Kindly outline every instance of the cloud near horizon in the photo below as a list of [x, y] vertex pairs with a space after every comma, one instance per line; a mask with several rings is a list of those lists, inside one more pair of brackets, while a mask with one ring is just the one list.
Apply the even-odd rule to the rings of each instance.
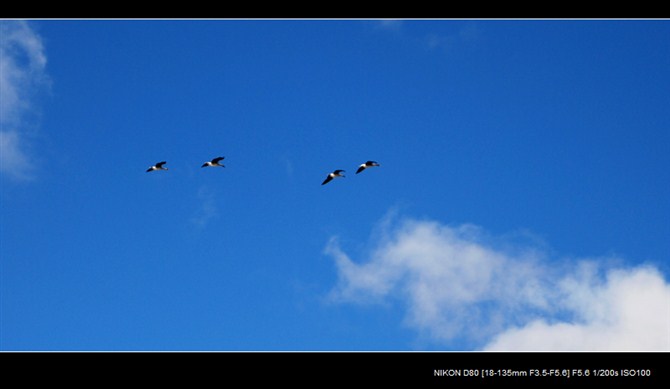
[[471, 344], [473, 349], [510, 351], [523, 350], [558, 351], [637, 351], [670, 350], [670, 285], [660, 272], [652, 266], [616, 267], [611, 264], [623, 262], [615, 258], [571, 260], [567, 259], [554, 260], [540, 247], [532, 242], [517, 242], [509, 237], [493, 237], [474, 225], [448, 226], [435, 221], [387, 218], [378, 228], [363, 261], [355, 262], [342, 250], [337, 238], [331, 238], [325, 253], [334, 258], [339, 280], [329, 295], [332, 300], [341, 303], [369, 304], [399, 302], [405, 311], [404, 324], [441, 346], [447, 347], [454, 342]]
[[417, 21], [409, 19], [381, 19], [373, 21], [377, 29], [390, 32], [407, 38], [417, 43], [422, 46], [432, 50], [441, 49], [451, 51], [455, 48], [465, 45], [470, 45], [478, 41], [483, 33], [477, 22], [471, 21], [459, 25], [453, 24], [458, 28], [454, 30], [438, 30], [423, 32], [417, 32], [412, 28], [407, 27], [421, 25], [421, 21]]
[[2, 87], [0, 91], [0, 173], [16, 179], [31, 179], [31, 171], [26, 162], [30, 159], [28, 152], [27, 140], [29, 132], [27, 123], [28, 115], [34, 112], [34, 93], [49, 83], [45, 71], [47, 61], [42, 41], [38, 34], [33, 31], [26, 21], [5, 20], [0, 22], [0, 83]]

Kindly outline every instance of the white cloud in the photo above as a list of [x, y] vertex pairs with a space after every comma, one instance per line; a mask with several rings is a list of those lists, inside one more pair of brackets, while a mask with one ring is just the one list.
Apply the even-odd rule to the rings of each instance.
[[0, 173], [5, 174], [13, 178], [21, 179], [30, 178], [30, 170], [25, 162], [30, 159], [27, 153], [28, 123], [28, 115], [34, 113], [35, 108], [33, 102], [34, 94], [42, 87], [49, 84], [45, 73], [46, 59], [41, 38], [31, 29], [27, 22], [14, 20], [2, 20], [0, 24], [0, 87]]
[[469, 343], [491, 350], [537, 349], [546, 351], [559, 349], [584, 350], [670, 350], [670, 288], [659, 272], [650, 267], [627, 269], [606, 269], [597, 261], [552, 261], [534, 244], [510, 244], [508, 239], [489, 236], [480, 228], [471, 225], [447, 226], [435, 221], [407, 220], [396, 222], [386, 221], [363, 262], [354, 262], [341, 248], [337, 239], [331, 239], [325, 252], [333, 257], [338, 271], [338, 283], [331, 292], [331, 298], [337, 302], [371, 303], [400, 302], [406, 311], [405, 324], [438, 343], [446, 345], [455, 340], [467, 339]]
[[648, 266], [629, 270], [614, 269], [608, 272], [604, 283], [590, 279], [575, 280], [569, 276], [563, 283], [566, 296], [565, 304], [573, 310], [576, 319], [571, 322], [559, 322], [551, 324], [542, 319], [535, 320], [522, 327], [509, 329], [499, 335], [487, 345], [486, 350], [515, 350], [534, 351], [551, 350], [572, 351], [587, 350], [610, 351], [670, 351], [670, 287], [657, 270]]

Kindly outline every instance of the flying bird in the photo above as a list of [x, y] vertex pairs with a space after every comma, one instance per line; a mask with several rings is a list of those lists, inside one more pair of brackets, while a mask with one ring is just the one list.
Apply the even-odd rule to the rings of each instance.
[[216, 158], [215, 158], [210, 161], [205, 162], [201, 167], [207, 167], [218, 166], [225, 167], [224, 165], [219, 163], [220, 161], [224, 159], [224, 157], [218, 157]]
[[331, 173], [330, 172], [324, 181], [323, 181], [321, 185], [324, 185], [331, 181], [333, 179], [339, 177], [345, 177], [343, 173], [344, 173], [344, 170], [338, 170], [340, 169], [336, 170]]
[[359, 166], [356, 172], [356, 174], [360, 173], [361, 172], [367, 168], [372, 167], [380, 166], [380, 164], [374, 161], [367, 161]]
[[166, 165], [166, 161], [162, 161], [162, 162], [157, 163], [146, 170], [146, 172], [149, 172], [157, 170], [168, 170], [168, 168], [163, 166], [165, 163]]

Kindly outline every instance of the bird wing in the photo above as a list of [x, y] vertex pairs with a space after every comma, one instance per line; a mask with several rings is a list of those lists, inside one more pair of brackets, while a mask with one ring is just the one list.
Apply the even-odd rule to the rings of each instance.
[[364, 165], [362, 165], [357, 169], [356, 174], [357, 174], [361, 172], [366, 169], [366, 166]]
[[218, 158], [214, 158], [212, 161], [213, 163], [217, 163], [225, 158], [226, 157], [216, 157]]
[[323, 181], [321, 185], [324, 185], [331, 181], [333, 178], [333, 177], [330, 173], [324, 181]]
[[165, 163], [166, 165], [166, 161], [162, 161], [162, 162], [157, 163], [155, 166], [159, 168], [161, 168]]

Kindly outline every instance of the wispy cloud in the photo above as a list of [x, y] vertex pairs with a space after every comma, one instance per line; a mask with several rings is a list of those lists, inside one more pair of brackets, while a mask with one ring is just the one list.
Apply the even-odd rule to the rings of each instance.
[[27, 22], [15, 20], [2, 20], [0, 24], [0, 87], [0, 173], [16, 179], [24, 179], [31, 178], [31, 171], [26, 162], [29, 158], [28, 153], [29, 116], [35, 112], [34, 102], [35, 93], [48, 84], [48, 78], [45, 71], [47, 61], [42, 41], [39, 35], [33, 31]]
[[[375, 20], [375, 25], [378, 30], [387, 31], [415, 42], [420, 45], [432, 50], [443, 50], [450, 51], [460, 46], [471, 44], [481, 38], [482, 32], [478, 24], [474, 21], [430, 20], [413, 20], [391, 19]], [[422, 29], [416, 30], [412, 27], [419, 26], [429, 22], [432, 29], [426, 30]]]
[[380, 29], [393, 30], [399, 30], [403, 24], [403, 20], [399, 19], [381, 19], [375, 21], [375, 25]]
[[508, 238], [490, 236], [481, 228], [471, 225], [449, 226], [433, 221], [405, 219], [397, 221], [386, 221], [362, 261], [353, 261], [342, 249], [335, 237], [329, 243], [325, 252], [334, 258], [338, 274], [338, 282], [331, 292], [331, 299], [343, 303], [378, 303], [399, 302], [405, 309], [405, 324], [439, 345], [448, 346], [452, 341], [465, 339], [476, 348], [498, 350], [670, 350], [670, 285], [654, 267], [614, 268], [609, 260], [553, 260], [541, 249], [531, 243], [511, 244]]
[[206, 227], [210, 220], [214, 218], [218, 215], [218, 207], [216, 204], [216, 196], [214, 191], [205, 186], [201, 186], [198, 190], [197, 194], [198, 206], [190, 220], [193, 224], [200, 228]]
[[429, 33], [424, 37], [424, 41], [429, 48], [434, 49], [453, 50], [458, 44], [469, 44], [476, 41], [482, 33], [476, 24], [470, 23], [471, 24], [466, 24], [454, 32], [446, 34], [447, 33], [433, 32]]
[[30, 171], [27, 154], [23, 149], [21, 137], [18, 131], [12, 130], [6, 130], [3, 128], [0, 132], [0, 172], [13, 178], [25, 180], [30, 178]]

